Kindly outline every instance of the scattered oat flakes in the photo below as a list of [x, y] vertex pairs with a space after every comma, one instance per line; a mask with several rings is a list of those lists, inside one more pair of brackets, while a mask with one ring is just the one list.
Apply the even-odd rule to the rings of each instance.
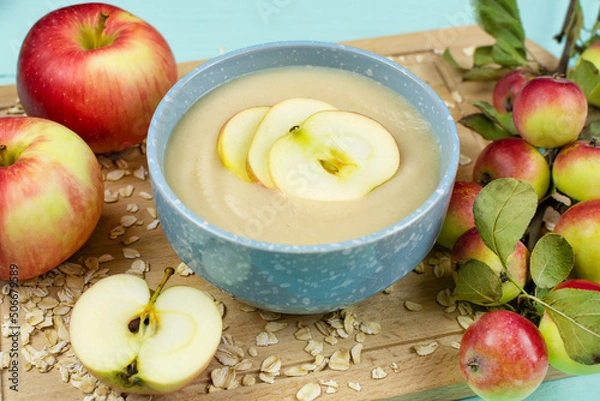
[[119, 225], [110, 230], [109, 234], [109, 238], [111, 239], [115, 239], [125, 234], [126, 230], [124, 229], [126, 228], [121, 225]]
[[472, 159], [470, 157], [463, 154], [460, 154], [459, 161], [459, 165], [462, 166], [466, 166], [471, 164], [472, 163]]
[[157, 213], [156, 208], [152, 207], [151, 207], [146, 208], [146, 209], [149, 215], [154, 219], [158, 218], [157, 217]]
[[451, 90], [451, 96], [454, 101], [458, 103], [462, 103], [463, 99], [461, 95], [457, 90], [453, 90], [452, 92]]
[[265, 310], [261, 310], [260, 309], [259, 314], [262, 319], [266, 321], [273, 321], [277, 320], [281, 318], [281, 313], [277, 312], [269, 311]]
[[374, 379], [382, 379], [386, 377], [387, 376], [387, 372], [381, 367], [377, 367], [373, 369], [371, 373], [371, 377]]
[[124, 257], [128, 259], [133, 259], [141, 257], [141, 254], [136, 250], [132, 248], [123, 248], [122, 251]]
[[157, 228], [160, 223], [160, 220], [158, 219], [154, 219], [154, 220], [146, 226], [147, 230], [153, 230]]
[[271, 332], [267, 332], [265, 331], [256, 336], [256, 345], [260, 347], [263, 347], [271, 345], [277, 344], [279, 341], [275, 334]]
[[406, 300], [404, 303], [404, 305], [407, 310], [415, 312], [422, 311], [423, 307], [420, 303], [414, 302], [415, 301]]
[[129, 184], [124, 187], [119, 188], [119, 193], [121, 197], [131, 197], [133, 193], [134, 189], [134, 186], [130, 184]]
[[312, 401], [321, 395], [321, 388], [319, 384], [313, 382], [309, 382], [302, 387], [296, 394], [296, 399], [299, 401]]
[[134, 225], [137, 222], [138, 218], [132, 215], [122, 215], [120, 219], [121, 226], [128, 228]]
[[363, 349], [363, 345], [362, 343], [358, 343], [353, 346], [350, 351], [353, 363], [356, 365], [360, 364], [361, 358], [361, 354]]
[[137, 212], [139, 209], [138, 205], [134, 203], [128, 203], [126, 207], [126, 211], [134, 213]]
[[328, 365], [330, 369], [338, 371], [344, 371], [350, 369], [350, 352], [346, 348], [342, 348], [332, 353], [334, 354], [330, 357]]
[[153, 199], [153, 196], [149, 193], [145, 191], [143, 191], [139, 193], [139, 196], [143, 198], [144, 199], [149, 200]]
[[364, 333], [370, 335], [376, 335], [380, 333], [381, 331], [381, 327], [379, 323], [375, 322], [364, 322], [359, 324], [359, 330]]
[[459, 324], [462, 328], [466, 330], [474, 321], [474, 319], [470, 316], [466, 316], [460, 315], [456, 317]]
[[104, 192], [104, 202], [107, 203], [114, 203], [118, 201], [119, 199], [119, 192], [113, 192], [107, 189]]
[[277, 376], [280, 374], [280, 370], [282, 365], [282, 360], [278, 356], [272, 355], [263, 360], [261, 364], [260, 371], [264, 373], [268, 373]]
[[106, 177], [108, 181], [117, 181], [124, 177], [125, 175], [125, 170], [123, 169], [116, 169], [107, 173]]
[[250, 375], [246, 375], [242, 378], [241, 382], [242, 386], [247, 387], [249, 387], [255, 384], [256, 383], [256, 379], [252, 376]]
[[298, 340], [303, 341], [307, 341], [312, 339], [312, 335], [309, 327], [302, 327], [294, 333], [294, 337]]
[[126, 238], [121, 241], [122, 245], [127, 246], [128, 246], [136, 242], [140, 239], [140, 237], [136, 235], [133, 235]]
[[453, 296], [452, 292], [449, 288], [445, 288], [445, 289], [439, 291], [436, 297], [437, 302], [442, 306], [447, 307], [452, 305], [456, 303], [456, 301]]
[[417, 274], [424, 274], [425, 272], [425, 264], [422, 262], [421, 262], [412, 270]]
[[248, 350], [248, 354], [252, 357], [257, 357], [258, 355], [258, 351], [256, 347], [249, 347]]
[[275, 375], [268, 373], [260, 372], [258, 378], [262, 381], [269, 384], [273, 384], [275, 381]]
[[191, 275], [194, 274], [194, 271], [188, 266], [184, 263], [182, 262], [175, 268], [176, 273], [182, 276], [186, 277]]
[[418, 344], [413, 346], [414, 349], [417, 354], [421, 356], [425, 356], [431, 354], [437, 349], [439, 345], [437, 341], [433, 341], [427, 344]]
[[294, 366], [284, 371], [284, 375], [288, 377], [299, 377], [306, 376], [309, 372], [311, 370], [306, 369], [305, 370], [303, 366]]
[[144, 165], [140, 165], [133, 173], [134, 177], [135, 177], [141, 180], [145, 180], [146, 178], [146, 171]]
[[398, 363], [394, 362], [389, 365], [392, 370], [394, 373], [398, 373], [400, 371], [400, 367], [399, 367]]
[[288, 326], [288, 324], [284, 322], [280, 322], [272, 321], [273, 322], [268, 322], [265, 326], [265, 331], [270, 332], [277, 332], [284, 329]]
[[312, 340], [309, 340], [304, 350], [308, 353], [313, 356], [315, 356], [322, 353], [324, 345], [323, 342], [311, 339]]
[[348, 387], [358, 392], [360, 392], [362, 388], [358, 382], [349, 382], [348, 385]]

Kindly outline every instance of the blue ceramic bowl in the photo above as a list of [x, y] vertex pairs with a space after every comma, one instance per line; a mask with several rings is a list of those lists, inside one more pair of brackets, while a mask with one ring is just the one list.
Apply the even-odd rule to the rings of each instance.
[[[244, 302], [264, 309], [293, 314], [323, 313], [355, 304], [381, 291], [409, 273], [430, 251], [438, 235], [446, 211], [458, 166], [459, 141], [455, 123], [444, 103], [428, 85], [406, 69], [381, 56], [358, 49], [336, 44], [304, 41], [270, 43], [246, 48], [223, 55], [201, 65], [181, 79], [165, 96], [153, 116], [147, 140], [147, 157], [151, 182], [162, 227], [167, 239], [179, 257], [200, 276], [217, 287]], [[268, 68], [294, 65], [310, 65], [339, 68], [365, 75], [393, 89], [409, 100], [431, 124], [441, 151], [441, 166], [439, 186], [416, 211], [388, 228], [354, 240], [328, 244], [295, 246], [268, 243], [237, 236], [208, 223], [185, 206], [172, 191], [165, 179], [163, 169], [165, 154], [173, 128], [194, 102], [218, 86], [238, 76]]]

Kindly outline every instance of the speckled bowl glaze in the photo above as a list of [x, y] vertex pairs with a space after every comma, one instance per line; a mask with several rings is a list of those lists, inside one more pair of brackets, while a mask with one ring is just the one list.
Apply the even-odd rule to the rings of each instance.
[[[185, 76], [167, 93], [154, 114], [147, 139], [147, 157], [151, 182], [162, 227], [167, 239], [179, 257], [199, 275], [215, 286], [242, 301], [263, 309], [293, 314], [323, 313], [355, 304], [381, 291], [409, 273], [430, 251], [438, 235], [447, 207], [458, 166], [459, 142], [456, 126], [445, 104], [427, 84], [406, 69], [381, 56], [343, 45], [319, 42], [277, 42], [254, 46], [222, 55], [203, 64]], [[269, 68], [295, 65], [309, 65], [331, 67], [352, 71], [369, 77], [393, 89], [409, 100], [431, 124], [440, 147], [441, 161], [439, 186], [416, 211], [388, 228], [354, 240], [320, 245], [284, 245], [262, 242], [238, 236], [214, 226], [193, 213], [174, 194], [165, 180], [163, 166], [166, 148], [175, 125], [194, 102], [216, 87], [241, 75]]]

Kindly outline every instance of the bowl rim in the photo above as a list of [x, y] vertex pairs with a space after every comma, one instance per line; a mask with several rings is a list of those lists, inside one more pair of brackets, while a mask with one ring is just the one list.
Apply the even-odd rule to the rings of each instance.
[[[153, 115], [147, 136], [146, 151], [150, 178], [153, 189], [161, 191], [167, 201], [192, 223], [222, 240], [252, 249], [273, 252], [296, 254], [325, 253], [346, 250], [376, 242], [390, 236], [415, 223], [438, 203], [442, 200], [445, 193], [451, 191], [457, 174], [460, 154], [460, 142], [455, 121], [446, 105], [438, 94], [423, 80], [406, 68], [381, 55], [359, 48], [343, 44], [323, 41], [291, 40], [267, 42], [248, 46], [233, 50], [208, 60], [193, 69], [177, 81], [162, 98]], [[175, 194], [167, 182], [159, 162], [159, 152], [156, 145], [155, 129], [164, 110], [181, 89], [196, 76], [227, 60], [236, 58], [249, 53], [259, 52], [264, 49], [272, 49], [303, 48], [318, 48], [336, 51], [348, 51], [388, 66], [411, 79], [431, 100], [441, 114], [440, 120], [445, 119], [450, 137], [451, 152], [447, 168], [433, 191], [417, 209], [389, 226], [369, 234], [348, 240], [326, 243], [299, 245], [275, 243], [253, 239], [227, 231], [207, 221], [187, 207]], [[215, 88], [235, 78], [231, 77], [228, 81], [218, 84]], [[149, 162], [154, 158], [156, 163]]]

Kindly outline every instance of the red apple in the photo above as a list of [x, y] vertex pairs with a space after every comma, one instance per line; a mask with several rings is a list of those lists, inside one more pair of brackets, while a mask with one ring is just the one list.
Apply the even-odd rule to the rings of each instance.
[[590, 141], [584, 140], [578, 140], [567, 145], [560, 150], [553, 164], [552, 171], [552, 175], [554, 183], [559, 191], [572, 198], [578, 201], [600, 198], [600, 144], [595, 140]]
[[495, 109], [500, 113], [512, 112], [514, 100], [516, 96], [529, 80], [531, 80], [534, 76], [530, 71], [523, 69], [517, 69], [507, 73], [498, 80], [494, 86], [492, 94], [492, 103]]
[[554, 229], [554, 232], [563, 236], [571, 246], [573, 250], [575, 258], [573, 272], [576, 278], [582, 278], [600, 283], [600, 199], [593, 199], [580, 202], [572, 206], [564, 213], [560, 217]]
[[[586, 49], [582, 52], [580, 58], [586, 60], [590, 62], [600, 71], [600, 41], [596, 41]], [[600, 107], [600, 85], [597, 85], [588, 95], [588, 102], [596, 107]]]
[[22, 280], [37, 276], [57, 266], [78, 250], [91, 235], [101, 215], [103, 204], [103, 182], [101, 170], [96, 157], [87, 144], [77, 135], [66, 127], [48, 120], [30, 117], [0, 117], [0, 279], [7, 280], [18, 272], [18, 279]]
[[[560, 335], [556, 325], [548, 313], [544, 312], [539, 325], [539, 329], [543, 336], [548, 347], [550, 365], [559, 370], [565, 373], [575, 375], [593, 374], [600, 373], [600, 364], [591, 365], [587, 365], [574, 361], [567, 353], [565, 349], [564, 342]], [[592, 281], [581, 279], [573, 279], [562, 282], [551, 290], [555, 291], [566, 288], [578, 289], [592, 291], [600, 291], [600, 284]]]
[[466, 231], [475, 226], [473, 214], [473, 205], [482, 187], [477, 183], [470, 181], [455, 181], [447, 212], [444, 219], [440, 233], [437, 239], [438, 244], [448, 249], [452, 249], [457, 239]]
[[[493, 304], [487, 304], [488, 306], [504, 304], [512, 300], [520, 294], [520, 290], [512, 283], [507, 278], [500, 259], [492, 250], [487, 247], [481, 238], [476, 228], [471, 228], [458, 238], [451, 252], [451, 263], [454, 271], [460, 268], [460, 263], [473, 259], [486, 263], [492, 270], [498, 274], [502, 282], [502, 295], [499, 301]], [[514, 253], [510, 255], [507, 261], [507, 269], [513, 279], [522, 287], [526, 284], [529, 262], [529, 253], [523, 242], [518, 242]]]
[[520, 179], [529, 182], [534, 188], [540, 200], [547, 192], [550, 185], [550, 166], [539, 150], [521, 138], [515, 137], [509, 137], [496, 140], [489, 143], [478, 156], [474, 165], [473, 172], [473, 180], [483, 186], [495, 179], [502, 178], [511, 178]]
[[584, 92], [575, 82], [562, 77], [541, 76], [533, 79], [526, 84], [516, 97], [513, 106], [513, 118], [517, 131], [521, 137], [534, 146], [545, 148], [557, 148], [577, 139], [585, 124], [588, 111], [588, 104]]
[[153, 112], [164, 95], [177, 79], [176, 63], [170, 48], [161, 34], [146, 22], [122, 9], [109, 5], [97, 3], [85, 3], [66, 7], [52, 11], [35, 23], [25, 38], [18, 58], [17, 73], [17, 91], [26, 115], [46, 118], [61, 123], [77, 133], [86, 141], [95, 153], [104, 153], [122, 150], [140, 142], [145, 138]]
[[514, 312], [505, 310], [498, 310], [486, 313], [467, 328], [462, 337], [459, 354], [460, 367], [468, 385], [477, 395], [488, 401], [503, 400], [517, 401], [522, 400], [534, 392], [539, 386], [545, 377], [548, 367], [548, 352], [544, 339], [535, 325], [524, 317]]

